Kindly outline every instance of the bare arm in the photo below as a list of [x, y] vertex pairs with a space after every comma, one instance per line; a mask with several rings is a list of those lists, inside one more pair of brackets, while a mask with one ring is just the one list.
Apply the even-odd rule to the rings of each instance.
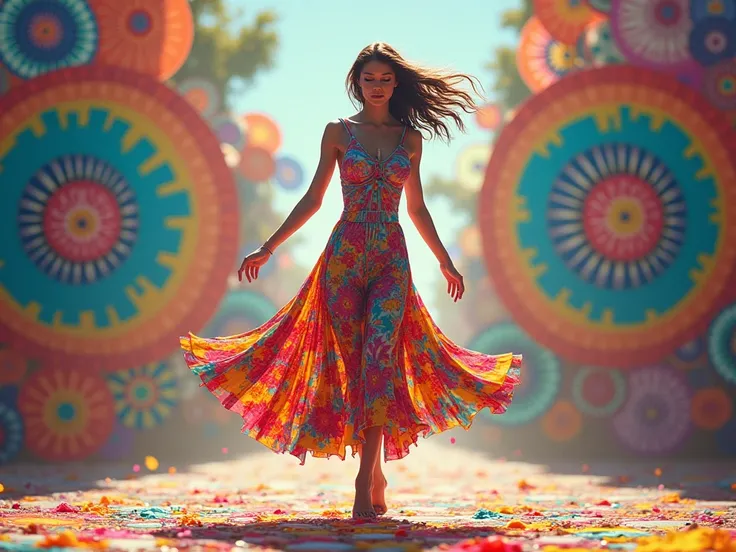
[[339, 122], [329, 122], [326, 127], [322, 137], [320, 159], [316, 171], [309, 188], [279, 228], [269, 237], [264, 246], [272, 252], [277, 248], [308, 221], [320, 208], [325, 192], [334, 172], [342, 130]]
[[451, 259], [440, 239], [430, 213], [424, 200], [420, 176], [420, 166], [422, 151], [422, 136], [417, 130], [411, 130], [407, 136], [407, 145], [410, 152], [411, 166], [411, 175], [405, 186], [408, 214], [422, 237], [441, 265], [452, 265]]

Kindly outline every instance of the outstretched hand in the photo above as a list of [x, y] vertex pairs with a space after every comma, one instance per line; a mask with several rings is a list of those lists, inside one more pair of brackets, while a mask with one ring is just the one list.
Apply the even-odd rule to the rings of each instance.
[[465, 289], [462, 275], [457, 270], [451, 262], [447, 264], [441, 264], [440, 268], [448, 283], [448, 287], [447, 290], [455, 302], [460, 299], [461, 299], [464, 293]]
[[259, 249], [247, 255], [242, 262], [238, 272], [239, 281], [242, 282], [244, 273], [249, 283], [250, 282], [258, 278], [259, 271], [260, 267], [264, 265], [268, 261], [271, 254], [263, 248], [259, 248]]

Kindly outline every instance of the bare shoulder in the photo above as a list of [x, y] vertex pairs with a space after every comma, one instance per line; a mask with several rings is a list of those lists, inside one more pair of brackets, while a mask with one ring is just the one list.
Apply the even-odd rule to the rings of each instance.
[[423, 137], [420, 131], [413, 128], [408, 128], [406, 133], [405, 142], [405, 147], [412, 157], [416, 154], [421, 153], [422, 149]]

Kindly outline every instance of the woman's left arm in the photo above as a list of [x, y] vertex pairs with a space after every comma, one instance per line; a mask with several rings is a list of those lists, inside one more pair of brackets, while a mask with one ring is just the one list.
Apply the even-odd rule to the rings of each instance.
[[431, 215], [425, 203], [423, 193], [420, 175], [420, 167], [423, 138], [419, 132], [412, 129], [407, 134], [407, 149], [410, 155], [411, 169], [410, 177], [405, 185], [408, 214], [425, 242], [432, 251], [439, 262], [441, 271], [448, 281], [448, 291], [456, 301], [461, 298], [464, 292], [463, 278], [456, 269], [438, 234]]

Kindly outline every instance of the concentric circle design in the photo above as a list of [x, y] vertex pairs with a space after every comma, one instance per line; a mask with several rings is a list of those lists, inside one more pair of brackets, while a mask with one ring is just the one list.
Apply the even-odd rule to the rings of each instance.
[[227, 144], [231, 145], [239, 151], [245, 146], [247, 138], [245, 125], [242, 120], [230, 114], [221, 113], [213, 116], [209, 121], [218, 139], [221, 144]]
[[81, 460], [96, 452], [106, 441], [113, 429], [115, 418], [112, 396], [103, 378], [95, 374], [82, 372], [73, 368], [44, 368], [32, 374], [24, 383], [19, 396], [18, 404], [24, 420], [27, 448], [39, 457], [49, 461]]
[[606, 19], [590, 25], [586, 30], [584, 35], [585, 49], [585, 58], [595, 67], [606, 65], [625, 63], [625, 58], [616, 45], [610, 26], [610, 21]]
[[135, 193], [120, 172], [109, 163], [93, 156], [81, 154], [61, 156], [42, 166], [30, 179], [23, 190], [18, 208], [18, 228], [23, 249], [38, 269], [53, 279], [66, 284], [87, 285], [113, 274], [129, 257], [138, 238], [139, 222], [139, 209]]
[[736, 383], [736, 304], [732, 304], [726, 308], [716, 317], [711, 326], [708, 336], [708, 353], [712, 363], [718, 374], [728, 382], [732, 383]]
[[736, 169], [736, 136], [720, 112], [694, 91], [665, 74], [622, 64], [573, 74], [528, 100], [499, 136], [486, 172], [486, 181], [480, 195], [478, 216], [488, 270], [497, 292], [515, 321], [542, 345], [573, 362], [621, 369], [658, 362], [683, 344], [703, 334], [727, 296], [736, 265], [736, 226], [724, 222], [736, 216]]
[[717, 17], [708, 17], [700, 20], [695, 23], [689, 37], [689, 50], [692, 57], [703, 66], [710, 66], [729, 59], [736, 56], [736, 24], [728, 19]]
[[486, 168], [492, 152], [492, 146], [487, 143], [478, 143], [466, 147], [457, 155], [455, 166], [455, 177], [459, 185], [468, 190], [476, 192], [482, 187], [485, 175]]
[[177, 87], [180, 94], [204, 117], [210, 117], [215, 115], [218, 111], [221, 104], [220, 93], [218, 89], [214, 84], [207, 80], [201, 78], [191, 77], [182, 81]]
[[547, 222], [548, 232], [558, 256], [582, 281], [606, 289], [628, 289], [652, 283], [677, 259], [686, 234], [686, 204], [681, 188], [665, 165], [654, 155], [638, 147], [625, 144], [610, 143], [581, 152], [564, 167], [553, 184], [548, 200]]
[[155, 77], [163, 82], [175, 74], [185, 62], [192, 48], [194, 36], [194, 22], [189, 0], [88, 0], [99, 22], [100, 38], [98, 61], [107, 65], [117, 66]]
[[536, 17], [532, 16], [525, 24], [521, 31], [520, 40], [516, 55], [517, 67], [522, 80], [532, 92], [539, 92], [566, 75], [584, 67], [584, 63], [582, 42], [576, 45], [567, 45], [555, 40]]
[[243, 177], [254, 182], [265, 182], [271, 178], [275, 173], [276, 169], [276, 164], [273, 155], [267, 150], [262, 147], [249, 145], [242, 150], [241, 161], [239, 168], [240, 172]]
[[705, 339], [701, 336], [686, 343], [677, 348], [667, 362], [678, 368], [685, 370], [691, 370], [701, 368], [708, 364], [707, 351], [707, 344]]
[[731, 21], [736, 20], [736, 1], [732, 0], [701, 0], [699, 1], [691, 1], [690, 6], [691, 19], [696, 22], [709, 17], [723, 18]]
[[534, 14], [555, 40], [565, 44], [571, 45], [575, 44], [587, 25], [594, 21], [597, 16], [596, 12], [587, 3], [580, 0], [533, 0]]
[[689, 10], [689, 0], [613, 0], [610, 13], [611, 30], [620, 51], [629, 62], [655, 69], [675, 71], [685, 70], [693, 63], [688, 44], [693, 25]]
[[710, 67], [705, 72], [703, 87], [703, 91], [707, 99], [717, 108], [726, 111], [731, 111], [736, 110], [736, 58], [721, 62]]
[[553, 405], [544, 415], [541, 420], [541, 426], [546, 436], [551, 440], [559, 443], [568, 442], [572, 440], [579, 435], [583, 425], [583, 420], [580, 412], [573, 403], [565, 400], [560, 400]]
[[0, 349], [0, 390], [4, 386], [10, 384], [15, 384], [23, 380], [26, 374], [28, 367], [28, 359], [16, 350], [11, 348], [6, 348]]
[[107, 381], [114, 398], [117, 417], [123, 426], [138, 429], [148, 429], [161, 424], [170, 414], [178, 402], [179, 396], [176, 376], [171, 366], [166, 363], [154, 363], [141, 367], [118, 371], [107, 376]]
[[98, 30], [95, 18], [84, 0], [7, 0], [0, 4], [0, 59], [12, 73], [23, 79], [30, 79], [54, 70], [88, 64], [96, 57], [98, 43]]
[[233, 176], [211, 131], [189, 103], [170, 88], [146, 76], [111, 67], [87, 66], [56, 71], [27, 82], [0, 98], [0, 189], [4, 190], [0, 210], [0, 343], [14, 343], [19, 352], [42, 361], [47, 366], [72, 366], [93, 372], [118, 370], [157, 361], [171, 352], [172, 340], [206, 323], [224, 293], [238, 246], [239, 210]]
[[294, 190], [300, 188], [304, 183], [304, 171], [301, 165], [295, 158], [288, 156], [280, 156], [276, 159], [275, 166], [275, 172], [274, 179], [279, 186], [286, 190]]
[[206, 335], [221, 337], [233, 336], [245, 333], [255, 329], [269, 320], [278, 310], [271, 300], [260, 293], [243, 289], [229, 292], [220, 306], [217, 313], [205, 331]]
[[613, 426], [620, 442], [632, 451], [641, 454], [665, 454], [674, 450], [683, 443], [691, 428], [690, 409], [691, 394], [688, 388], [676, 370], [667, 366], [658, 366], [632, 371], [628, 378], [628, 397], [623, 407], [613, 419]]
[[572, 382], [572, 395], [575, 404], [580, 411], [591, 416], [604, 417], [614, 414], [622, 405], [626, 397], [626, 380], [619, 370], [594, 367], [582, 367], [575, 375]]
[[556, 400], [561, 387], [561, 374], [559, 361], [555, 355], [549, 351], [541, 348], [515, 325], [510, 323], [498, 323], [490, 326], [472, 339], [468, 345], [468, 349], [490, 354], [500, 351], [512, 351], [523, 356], [524, 364], [521, 374], [521, 384], [516, 388], [513, 401], [505, 413], [489, 416], [485, 410], [480, 413], [491, 421], [500, 425], [519, 425], [527, 423], [539, 417], [547, 411]]
[[275, 120], [266, 114], [253, 112], [245, 114], [244, 118], [248, 134], [247, 141], [248, 146], [262, 149], [273, 155], [280, 148], [282, 141], [281, 131]]
[[475, 113], [475, 121], [479, 127], [486, 130], [495, 131], [500, 126], [503, 121], [503, 113], [500, 106], [492, 103], [482, 105]]
[[14, 460], [23, 449], [24, 439], [24, 426], [22, 418], [16, 407], [17, 401], [17, 388], [5, 386], [0, 391], [0, 465], [8, 464]]
[[696, 391], [692, 397], [691, 408], [691, 416], [694, 424], [698, 427], [707, 430], [714, 431], [720, 429], [732, 418], [734, 410], [734, 399], [726, 393], [724, 389], [717, 387], [711, 387]]

